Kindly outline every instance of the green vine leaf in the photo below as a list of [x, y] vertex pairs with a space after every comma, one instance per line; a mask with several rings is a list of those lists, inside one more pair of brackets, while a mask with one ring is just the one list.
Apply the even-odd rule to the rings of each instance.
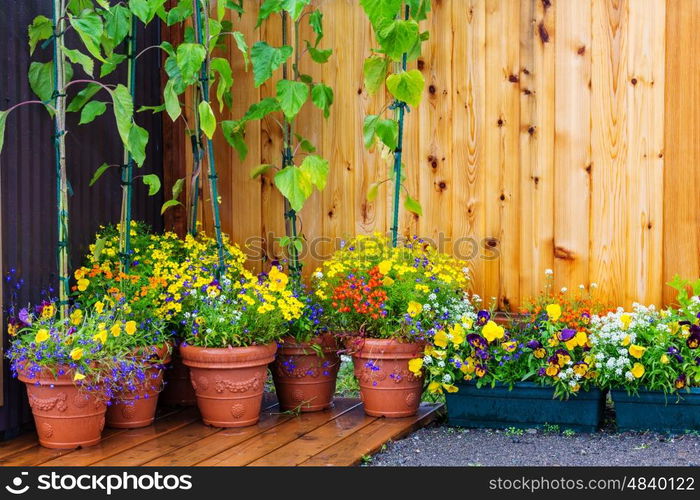
[[99, 91], [102, 87], [96, 83], [88, 83], [83, 89], [76, 94], [67, 107], [67, 112], [75, 112], [80, 111], [85, 104]]
[[370, 56], [364, 62], [363, 69], [365, 86], [370, 94], [375, 94], [385, 80], [389, 66], [389, 60], [384, 57], [376, 56]]
[[165, 0], [129, 0], [129, 6], [132, 12], [145, 24], [150, 23], [160, 8], [165, 4]]
[[269, 16], [282, 10], [282, 0], [265, 0], [260, 7], [256, 25], [256, 29], [261, 25], [263, 21], [267, 19]]
[[298, 20], [304, 8], [310, 4], [311, 0], [282, 0], [282, 5], [283, 9], [289, 12], [290, 16], [295, 23]]
[[252, 121], [261, 119], [273, 112], [280, 111], [280, 104], [276, 98], [269, 97], [263, 99], [259, 102], [251, 105], [244, 116], [242, 122]]
[[114, 165], [109, 165], [105, 163], [104, 163], [99, 167], [97, 168], [91, 179], [88, 186], [92, 187], [99, 179], [109, 168], [113, 166]]
[[431, 9], [431, 0], [407, 0], [407, 4], [410, 9], [411, 17], [417, 21], [427, 19], [427, 16]]
[[329, 172], [329, 164], [328, 160], [324, 159], [317, 155], [310, 155], [305, 157], [299, 168], [303, 173], [307, 175], [311, 183], [319, 190], [323, 190], [326, 185]]
[[312, 30], [316, 34], [316, 38], [314, 42], [314, 47], [317, 47], [324, 35], [324, 32], [322, 23], [323, 13], [318, 10], [314, 10], [309, 16], [309, 24]]
[[155, 174], [147, 174], [142, 177], [143, 183], [148, 186], [149, 190], [148, 191], [148, 195], [151, 196], [157, 194], [161, 186], [161, 182], [159, 177]]
[[101, 78], [111, 73], [126, 59], [126, 55], [115, 53], [111, 53], [106, 59], [101, 66], [100, 73]]
[[314, 152], [316, 151], [316, 147], [307, 139], [301, 136], [300, 134], [296, 133], [295, 136], [298, 142], [300, 148], [305, 152]]
[[301, 210], [305, 202], [313, 192], [313, 185], [308, 175], [297, 167], [292, 164], [277, 172], [274, 178], [274, 183], [283, 196], [289, 201], [291, 207], [297, 212]]
[[175, 121], [181, 114], [181, 108], [177, 93], [175, 92], [173, 80], [168, 80], [164, 88], [164, 99], [165, 109], [172, 121]]
[[[30, 87], [40, 100], [47, 102], [52, 101], [53, 91], [53, 60], [45, 63], [33, 62], [30, 64], [28, 76]], [[70, 81], [73, 75], [73, 71], [70, 64], [65, 64], [65, 81]], [[49, 108], [47, 108], [52, 116], [54, 112]]]
[[360, 0], [360, 4], [365, 12], [372, 25], [376, 28], [379, 23], [385, 20], [390, 20], [395, 18], [399, 14], [403, 0]]
[[131, 10], [121, 5], [116, 5], [105, 13], [105, 33], [114, 47], [118, 46], [126, 37], [130, 30], [132, 14]]
[[194, 83], [197, 79], [201, 67], [206, 57], [206, 50], [203, 45], [196, 43], [183, 43], [177, 47], [176, 56], [176, 62], [182, 78], [185, 83]]
[[245, 160], [248, 152], [248, 148], [245, 142], [245, 132], [243, 127], [241, 121], [227, 120], [221, 121], [222, 132], [226, 140], [231, 146], [235, 148], [241, 161]]
[[250, 64], [250, 59], [248, 51], [249, 50], [243, 33], [239, 31], [234, 31], [232, 35], [236, 43], [237, 48], [242, 54], [244, 59], [245, 69], [247, 72]]
[[98, 60], [105, 61], [100, 51], [101, 40], [104, 30], [103, 20], [96, 12], [86, 9], [80, 13], [79, 17], [69, 16], [70, 24], [78, 34], [89, 53]]
[[391, 75], [386, 79], [387, 88], [394, 97], [400, 101], [405, 102], [411, 106], [417, 106], [420, 102], [425, 83], [422, 73], [416, 69]]
[[99, 101], [91, 101], [82, 108], [80, 118], [79, 125], [86, 124], [92, 122], [96, 117], [101, 115], [105, 113], [106, 109], [106, 103]]
[[68, 10], [73, 14], [78, 15], [86, 9], [93, 9], [92, 0], [69, 0], [68, 5]]
[[399, 129], [398, 122], [393, 119], [378, 119], [376, 123], [375, 134], [381, 141], [385, 145], [391, 150], [395, 150], [398, 144], [398, 135]]
[[72, 63], [80, 65], [85, 73], [92, 77], [94, 69], [94, 61], [88, 56], [76, 49], [69, 49], [65, 47], [61, 47], [63, 51], [67, 57]]
[[217, 122], [209, 103], [206, 101], [201, 101], [198, 106], [199, 115], [201, 128], [205, 135], [211, 140], [216, 129]]
[[374, 145], [376, 134], [376, 130], [377, 124], [380, 118], [380, 115], [368, 115], [364, 118], [363, 127], [363, 140], [365, 148], [370, 149]]
[[323, 111], [324, 118], [328, 118], [330, 113], [330, 106], [333, 104], [334, 96], [332, 88], [322, 83], [316, 83], [312, 89], [312, 101], [317, 107]]
[[183, 191], [184, 187], [185, 178], [180, 178], [173, 184], [172, 191], [172, 197], [173, 199], [177, 199]]
[[408, 195], [406, 195], [404, 202], [404, 208], [409, 211], [417, 215], [422, 216], [423, 214], [422, 208], [419, 202]]
[[161, 208], [160, 214], [163, 215], [169, 208], [177, 206], [182, 204], [181, 202], [175, 199], [170, 199], [163, 203], [163, 204]]
[[277, 93], [277, 100], [284, 115], [290, 122], [298, 114], [303, 105], [308, 100], [309, 89], [306, 83], [288, 80], [279, 80], [276, 85]]
[[123, 84], [118, 84], [115, 89], [111, 92], [113, 101], [113, 109], [118, 131], [122, 141], [126, 148], [130, 151], [129, 144], [129, 133], [132, 126], [133, 112], [133, 102], [129, 90]]
[[51, 20], [45, 16], [41, 15], [34, 18], [28, 29], [28, 34], [30, 51], [30, 55], [32, 55], [39, 41], [49, 39], [53, 34], [53, 24]]
[[413, 20], [401, 20], [397, 19], [383, 24], [376, 32], [378, 42], [388, 57], [396, 61], [400, 61], [404, 53], [409, 52], [420, 40], [419, 27], [417, 22]]
[[279, 68], [291, 55], [293, 51], [292, 46], [283, 46], [279, 48], [272, 47], [265, 42], [261, 41], [255, 43], [251, 50], [251, 58], [253, 69], [255, 87], [257, 88], [270, 78], [275, 70]]
[[272, 168], [274, 168], [274, 165], [270, 164], [261, 164], [252, 169], [250, 173], [250, 179], [254, 179], [262, 175]]
[[7, 117], [9, 113], [7, 112], [9, 111], [0, 111], [0, 154], [2, 151], [4, 143], [4, 139], [6, 124]]
[[321, 64], [326, 63], [332, 54], [332, 49], [318, 49], [311, 45], [309, 41], [306, 41], [306, 45], [310, 55], [313, 61]]
[[210, 67], [212, 71], [218, 73], [219, 77], [217, 83], [216, 95], [219, 103], [219, 108], [221, 112], [223, 110], [224, 102], [223, 98], [225, 93], [229, 91], [233, 85], [233, 74], [232, 69], [228, 60], [224, 58], [213, 58], [210, 63]]
[[375, 201], [378, 195], [378, 192], [380, 184], [379, 182], [375, 182], [370, 185], [367, 193], [366, 198], [368, 202], [372, 202]]
[[128, 149], [137, 165], [141, 167], [145, 161], [146, 155], [146, 148], [149, 136], [147, 130], [133, 123], [129, 131], [128, 142]]
[[193, 14], [193, 2], [190, 0], [180, 0], [177, 6], [171, 9], [168, 13], [166, 17], [166, 22], [167, 26], [171, 26], [178, 23], [182, 22]]

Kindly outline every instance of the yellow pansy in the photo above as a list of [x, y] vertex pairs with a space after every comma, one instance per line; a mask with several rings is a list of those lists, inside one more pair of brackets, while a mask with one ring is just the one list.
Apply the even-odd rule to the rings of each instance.
[[470, 358], [465, 359], [463, 363], [460, 367], [460, 369], [463, 373], [468, 374], [473, 373], [475, 370], [474, 359], [470, 357]]
[[51, 304], [45, 305], [42, 309], [41, 313], [41, 317], [44, 319], [48, 319], [53, 317], [54, 316], [56, 312], [56, 308], [52, 302]]
[[435, 381], [429, 383], [428, 387], [428, 391], [431, 393], [442, 393], [442, 387], [440, 383]]
[[630, 346], [628, 350], [631, 356], [636, 357], [634, 358], [640, 359], [648, 348], [634, 344]]
[[452, 342], [456, 345], [460, 345], [464, 342], [465, 338], [465, 332], [463, 327], [459, 324], [456, 324], [449, 328], [449, 332], [452, 337]]
[[70, 356], [71, 358], [76, 361], [81, 359], [84, 353], [84, 352], [83, 348], [77, 348], [71, 349]]
[[121, 332], [121, 324], [119, 323], [115, 323], [110, 329], [111, 334], [115, 337], [116, 337], [120, 336]]
[[631, 341], [631, 337], [628, 335], [627, 335], [622, 339], [621, 344], [623, 346], [627, 346], [629, 345]]
[[135, 321], [127, 321], [125, 325], [125, 331], [127, 335], [132, 335], [136, 332], [137, 326]]
[[632, 316], [629, 314], [625, 313], [620, 316], [620, 321], [622, 324], [622, 328], [623, 330], [627, 330], [632, 320]]
[[575, 338], [577, 342], [578, 345], [582, 347], [586, 346], [588, 342], [588, 337], [585, 331], [580, 331], [576, 334]]
[[670, 361], [669, 357], [665, 354], [663, 354], [660, 359], [660, 362], [663, 364], [668, 364]]
[[107, 331], [103, 329], [93, 336], [93, 340], [101, 342], [103, 344], [106, 342], [107, 338]]
[[448, 344], [448, 337], [447, 333], [443, 330], [439, 330], [435, 335], [433, 341], [433, 343], [437, 346], [442, 348], [446, 348]]
[[35, 342], [40, 343], [45, 341], [49, 339], [49, 331], [46, 329], [40, 329], [37, 333], [35, 337]]
[[72, 324], [77, 326], [78, 325], [83, 321], [83, 314], [82, 310], [78, 309], [76, 309], [71, 313], [70, 318], [70, 320]]
[[640, 363], [635, 363], [632, 369], [631, 370], [632, 375], [636, 378], [639, 378], [643, 376], [645, 372], [645, 370], [644, 366]]
[[408, 311], [409, 316], [414, 317], [421, 313], [423, 309], [423, 306], [419, 303], [415, 301], [410, 301], [408, 304], [407, 313]]
[[473, 325], [473, 319], [466, 316], [464, 316], [461, 321], [464, 326], [464, 328], [469, 329], [471, 329]]
[[504, 342], [502, 345], [503, 349], [508, 352], [512, 352], [516, 349], [517, 345], [518, 344], [514, 341], [507, 341], [509, 342]]
[[80, 292], [85, 291], [88, 287], [90, 283], [91, 282], [87, 279], [83, 278], [77, 281], [78, 289]]
[[482, 330], [482, 333], [489, 343], [497, 339], [503, 338], [505, 331], [503, 327], [496, 324], [493, 320], [489, 320]]
[[99, 301], [95, 303], [94, 307], [98, 314], [102, 314], [102, 313], [104, 309], [104, 303], [100, 301]]
[[85, 375], [79, 372], [76, 372], [73, 379], [75, 381], [79, 381], [85, 379]]
[[423, 358], [416, 358], [409, 360], [408, 364], [409, 370], [413, 373], [417, 375], [420, 375], [422, 369], [423, 363]]
[[577, 340], [576, 337], [574, 337], [568, 341], [564, 342], [564, 343], [568, 350], [572, 350], [577, 346], [579, 345]]
[[381, 274], [385, 275], [388, 274], [392, 267], [392, 261], [388, 260], [383, 260], [385, 261], [380, 262], [377, 267]]
[[551, 321], [555, 321], [559, 319], [562, 313], [561, 307], [560, 305], [555, 303], [556, 304], [550, 304], [546, 306], [546, 310], [548, 317]]

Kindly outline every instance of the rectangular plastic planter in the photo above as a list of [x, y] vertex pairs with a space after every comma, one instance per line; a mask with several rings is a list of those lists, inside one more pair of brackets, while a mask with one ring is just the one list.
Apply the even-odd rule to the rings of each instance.
[[700, 431], [700, 388], [691, 388], [689, 392], [681, 392], [677, 394], [666, 394], [660, 391], [653, 391], [641, 390], [635, 395], [628, 395], [626, 391], [612, 389], [611, 394], [616, 409], [617, 426], [619, 431], [642, 430], [650, 430], [660, 432], [682, 433], [686, 431]]
[[568, 429], [580, 432], [594, 432], [599, 428], [605, 404], [604, 393], [596, 389], [579, 393], [565, 401], [554, 397], [554, 388], [544, 387], [531, 382], [522, 382], [514, 385], [512, 390], [502, 385], [478, 388], [472, 383], [458, 383], [459, 391], [446, 396], [448, 423], [455, 426], [475, 428], [541, 428], [546, 424], [559, 426], [562, 431]]

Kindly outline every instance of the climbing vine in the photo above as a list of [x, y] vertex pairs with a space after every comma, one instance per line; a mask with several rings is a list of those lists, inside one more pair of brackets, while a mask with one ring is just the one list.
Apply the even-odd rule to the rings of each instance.
[[[371, 149], [377, 143], [393, 152], [393, 167], [388, 178], [372, 184], [367, 193], [367, 201], [375, 201], [380, 184], [393, 181], [392, 244], [397, 246], [399, 223], [399, 207], [402, 188], [405, 192], [404, 209], [422, 216], [422, 209], [417, 200], [413, 198], [403, 184], [405, 168], [402, 161], [404, 120], [406, 111], [420, 104], [425, 83], [422, 73], [416, 69], [407, 70], [407, 63], [420, 57], [422, 43], [430, 38], [428, 31], [420, 31], [419, 22], [425, 19], [430, 11], [430, 0], [359, 0], [372, 26], [375, 37], [379, 45], [365, 61], [363, 65], [365, 86], [370, 94], [374, 94], [384, 85], [394, 99], [378, 113], [366, 116], [363, 125], [363, 139], [366, 148]], [[386, 112], [394, 112], [393, 117], [384, 117]]]
[[[279, 14], [282, 18], [282, 46], [274, 47], [263, 41], [256, 42], [250, 50], [254, 82], [256, 88], [270, 80], [277, 69], [282, 67], [282, 78], [275, 82], [276, 95], [252, 104], [240, 120], [223, 122], [225, 137], [237, 150], [242, 159], [247, 153], [244, 136], [245, 124], [251, 121], [259, 120], [272, 113], [281, 112], [285, 119], [277, 122], [282, 132], [283, 142], [280, 165], [267, 164], [259, 165], [252, 170], [251, 177], [255, 178], [270, 170], [275, 169], [274, 184], [285, 200], [284, 212], [286, 235], [280, 239], [280, 244], [287, 249], [290, 261], [289, 268], [296, 287], [300, 286], [301, 268], [299, 254], [303, 248], [303, 238], [298, 229], [298, 213], [315, 190], [325, 189], [330, 162], [316, 153], [315, 145], [295, 131], [295, 120], [302, 108], [309, 100], [322, 111], [324, 118], [328, 118], [334, 97], [332, 88], [300, 71], [301, 58], [306, 55], [319, 64], [327, 63], [332, 54], [332, 49], [322, 49], [319, 44], [323, 38], [323, 13], [311, 5], [311, 0], [265, 0], [261, 6], [257, 22], [257, 28], [273, 14]], [[302, 22], [308, 23], [314, 35], [312, 40], [302, 39]]]

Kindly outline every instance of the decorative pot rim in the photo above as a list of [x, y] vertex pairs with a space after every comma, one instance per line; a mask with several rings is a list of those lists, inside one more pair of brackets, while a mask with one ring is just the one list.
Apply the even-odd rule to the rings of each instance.
[[353, 357], [361, 358], [380, 359], [412, 359], [421, 356], [426, 343], [425, 341], [404, 342], [393, 338], [385, 339], [363, 338], [359, 344], [358, 349], [352, 353]]
[[274, 360], [277, 349], [277, 342], [272, 342], [268, 344], [240, 347], [227, 347], [223, 348], [203, 347], [182, 344], [180, 347], [180, 352], [183, 364], [190, 367], [199, 368], [213, 368], [217, 369], [238, 368], [242, 368], [269, 364]]

